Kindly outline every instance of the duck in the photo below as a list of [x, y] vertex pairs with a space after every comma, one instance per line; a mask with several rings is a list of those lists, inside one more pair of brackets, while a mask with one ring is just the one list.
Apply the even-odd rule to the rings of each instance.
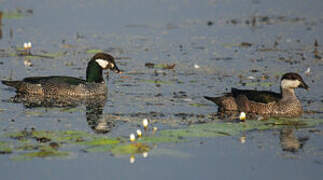
[[301, 103], [295, 94], [295, 88], [303, 88], [307, 90], [309, 89], [308, 85], [304, 81], [302, 77], [298, 74], [293, 72], [289, 72], [284, 74], [281, 79], [280, 84], [280, 93], [268, 91], [247, 90], [243, 89], [232, 88], [230, 93], [227, 93], [223, 96], [218, 97], [214, 97], [204, 96], [204, 98], [213, 102], [218, 105], [218, 112], [228, 112], [237, 111], [262, 115], [273, 117], [298, 117], [303, 113], [303, 109]]
[[117, 73], [121, 73], [115, 62], [114, 57], [106, 53], [100, 53], [95, 54], [88, 63], [86, 70], [86, 80], [74, 77], [66, 76], [49, 76], [27, 77], [22, 80], [12, 81], [2, 80], [2, 84], [12, 87], [16, 89], [17, 94], [48, 97], [53, 96], [80, 97], [87, 97], [99, 95], [106, 95], [107, 91], [107, 87], [104, 80], [102, 75], [102, 71], [108, 69], [112, 71]]

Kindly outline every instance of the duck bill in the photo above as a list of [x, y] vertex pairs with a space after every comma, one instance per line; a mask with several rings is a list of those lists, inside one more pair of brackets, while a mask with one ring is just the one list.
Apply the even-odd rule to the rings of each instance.
[[114, 69], [110, 69], [114, 72], [117, 73], [122, 73], [122, 72], [116, 65], [112, 68]]
[[306, 89], [307, 91], [309, 88], [309, 87], [305, 82], [301, 82], [300, 86], [298, 87]]

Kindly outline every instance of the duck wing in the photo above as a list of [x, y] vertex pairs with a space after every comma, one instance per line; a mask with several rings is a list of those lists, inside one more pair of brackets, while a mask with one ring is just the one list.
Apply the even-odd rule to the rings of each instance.
[[24, 78], [22, 81], [26, 83], [37, 84], [49, 83], [60, 84], [62, 84], [77, 85], [82, 84], [87, 82], [85, 80], [73, 77], [65, 76], [48, 76], [46, 77], [32, 77]]
[[271, 91], [264, 91], [250, 90], [246, 90], [234, 88], [232, 88], [231, 92], [234, 97], [238, 97], [239, 95], [243, 95], [247, 97], [249, 100], [257, 102], [266, 103], [267, 103], [275, 101], [275, 102], [279, 101], [282, 97], [280, 93], [276, 93]]

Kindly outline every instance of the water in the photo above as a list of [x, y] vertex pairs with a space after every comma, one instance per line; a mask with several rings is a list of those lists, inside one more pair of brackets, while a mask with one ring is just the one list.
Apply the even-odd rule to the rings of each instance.
[[[302, 102], [306, 111], [322, 112], [322, 60], [314, 54], [314, 40], [318, 41], [318, 55], [322, 57], [322, 47], [323, 13], [320, 8], [323, 3], [319, 0], [312, 0], [306, 3], [300, 0], [274, 1], [236, 0], [218, 1], [195, 1], [189, 0], [167, 1], [107, 1], [103, 0], [89, 1], [76, 0], [68, 1], [14, 1], [0, 1], [0, 12], [16, 12], [19, 8], [23, 18], [2, 17], [0, 48], [2, 55], [0, 61], [0, 79], [21, 79], [28, 76], [49, 75], [66, 75], [84, 78], [86, 65], [92, 54], [86, 52], [92, 49], [100, 49], [116, 57], [118, 66], [126, 73], [119, 75], [111, 72], [108, 83], [109, 90], [108, 98], [103, 106], [103, 112], [89, 114], [85, 104], [71, 108], [55, 108], [47, 107], [29, 108], [20, 103], [13, 103], [8, 99], [16, 94], [13, 89], [0, 85], [0, 125], [2, 134], [26, 128], [35, 128], [39, 130], [78, 130], [96, 134], [88, 117], [108, 122], [112, 121], [113, 125], [108, 134], [114, 136], [127, 136], [137, 128], [137, 124], [144, 118], [151, 118], [161, 130], [180, 126], [185, 127], [189, 121], [210, 121], [209, 114], [216, 112], [217, 107], [201, 97], [221, 95], [232, 87], [279, 91], [279, 78], [283, 73], [292, 71], [301, 74], [310, 88], [309, 92], [300, 89], [295, 92]], [[302, 149], [295, 153], [283, 151], [280, 144], [280, 130], [252, 131], [240, 136], [246, 136], [246, 143], [242, 144], [239, 136], [234, 136], [211, 138], [196, 138], [189, 142], [160, 144], [144, 158], [138, 153], [134, 164], [129, 163], [129, 156], [114, 157], [109, 153], [85, 153], [75, 147], [72, 155], [66, 159], [54, 158], [50, 160], [40, 158], [24, 161], [11, 161], [12, 155], [0, 155], [1, 173], [4, 179], [45, 179], [71, 178], [86, 179], [92, 178], [99, 179], [108, 178], [115, 179], [195, 179], [199, 178], [240, 179], [284, 179], [312, 179], [320, 177], [322, 170], [322, 125], [314, 127], [314, 133], [308, 129], [298, 129], [294, 132], [297, 137], [309, 137]], [[30, 58], [31, 67], [25, 67], [26, 57], [4, 55], [15, 51], [15, 47], [21, 47], [25, 41], [32, 41], [32, 54], [55, 54], [55, 58]], [[176, 64], [174, 70], [144, 67], [146, 63], [163, 64]], [[168, 155], [158, 152], [159, 149], [168, 149], [180, 152], [185, 157]], [[307, 113], [302, 116], [308, 118], [322, 119], [322, 113]], [[311, 70], [310, 76], [303, 74], [309, 66]], [[247, 76], [253, 76], [261, 82], [249, 80]], [[244, 42], [251, 43], [250, 47], [240, 46]], [[269, 76], [264, 81], [261, 76]], [[195, 64], [201, 68], [193, 68]]]

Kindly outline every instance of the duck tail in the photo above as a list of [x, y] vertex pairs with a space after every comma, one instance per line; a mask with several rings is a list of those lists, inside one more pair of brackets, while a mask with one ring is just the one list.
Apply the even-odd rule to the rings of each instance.
[[13, 87], [17, 89], [20, 87], [22, 82], [20, 81], [10, 81], [2, 80], [1, 82], [6, 85], [9, 86]]
[[215, 104], [220, 105], [221, 103], [221, 97], [214, 97], [204, 96], [204, 98], [215, 103]]

